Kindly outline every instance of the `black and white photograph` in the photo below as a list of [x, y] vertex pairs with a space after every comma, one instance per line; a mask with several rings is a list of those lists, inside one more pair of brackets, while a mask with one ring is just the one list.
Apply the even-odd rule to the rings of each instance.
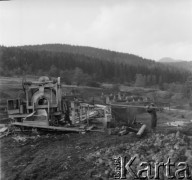
[[0, 180], [113, 180], [118, 179], [137, 180], [144, 179], [149, 180], [192, 179], [192, 0], [0, 0]]

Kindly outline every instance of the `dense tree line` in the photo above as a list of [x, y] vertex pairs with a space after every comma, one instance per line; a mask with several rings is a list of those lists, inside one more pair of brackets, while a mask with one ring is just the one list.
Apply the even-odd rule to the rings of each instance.
[[40, 51], [59, 52], [74, 54], [86, 55], [88, 57], [99, 59], [105, 61], [117, 62], [125, 64], [134, 65], [151, 66], [155, 65], [154, 64], [154, 61], [146, 59], [143, 58], [132, 54], [116, 52], [114, 51], [96, 48], [83, 46], [75, 46], [63, 44], [45, 44], [41, 45], [37, 45], [25, 46], [21, 46], [22, 49]]
[[[164, 83], [181, 82], [185, 82], [188, 76], [189, 76], [189, 72], [181, 70], [171, 67], [162, 65], [158, 63], [141, 59], [142, 63], [129, 63], [125, 63], [113, 60], [113, 61], [104, 60], [99, 58], [83, 55], [85, 54], [62, 52], [57, 52], [44, 50], [38, 51], [34, 49], [25, 48], [21, 47], [0, 47], [0, 74], [5, 76], [20, 75], [28, 74], [39, 75], [61, 76], [63, 80], [67, 83], [71, 83], [84, 84], [94, 82], [126, 83], [130, 83], [139, 86], [147, 86]], [[148, 64], [149, 66], [145, 65]]]

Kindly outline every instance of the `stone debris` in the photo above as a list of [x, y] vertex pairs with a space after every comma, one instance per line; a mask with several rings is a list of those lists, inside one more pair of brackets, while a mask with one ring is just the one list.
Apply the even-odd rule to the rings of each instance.
[[190, 122], [180, 121], [174, 121], [172, 122], [167, 122], [166, 125], [171, 126], [179, 127], [180, 126], [184, 126], [188, 123]]
[[127, 126], [117, 127], [108, 129], [108, 134], [111, 135], [117, 135], [121, 136], [134, 133], [138, 136], [141, 136], [144, 132], [146, 128], [146, 125], [142, 125], [142, 126], [135, 128]]
[[[192, 167], [192, 145], [191, 147], [192, 140], [185, 135], [182, 134], [178, 131], [179, 132], [166, 135], [162, 134], [151, 134], [151, 136], [147, 138], [139, 140], [139, 141], [131, 143], [125, 143], [107, 148], [100, 149], [92, 153], [88, 154], [86, 158], [85, 158], [87, 162], [95, 162], [94, 173], [96, 168], [98, 173], [104, 180], [104, 177], [113, 178], [114, 176], [114, 158], [121, 156], [125, 156], [129, 159], [134, 156], [138, 158], [134, 162], [134, 169], [137, 171], [140, 167], [138, 166], [140, 162], [148, 162], [153, 163], [158, 162], [162, 162], [166, 163], [169, 157], [171, 160], [171, 162], [175, 162], [176, 164], [179, 162], [187, 162], [191, 169]], [[131, 179], [130, 176], [126, 178]], [[163, 177], [163, 172], [162, 175]]]
[[12, 137], [15, 141], [20, 142], [24, 142], [28, 139], [25, 137], [21, 136], [17, 135], [19, 136]]
[[[12, 137], [15, 141], [19, 143], [23, 143], [27, 141], [28, 140], [35, 140], [40, 137], [39, 135], [31, 136], [19, 135], [14, 136]], [[45, 137], [46, 139], [46, 136]]]

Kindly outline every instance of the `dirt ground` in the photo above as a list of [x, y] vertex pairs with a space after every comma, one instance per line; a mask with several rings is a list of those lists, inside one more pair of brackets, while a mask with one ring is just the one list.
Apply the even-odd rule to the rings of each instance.
[[110, 147], [112, 145], [137, 140], [134, 138], [129, 139], [127, 136], [110, 136], [105, 134], [97, 133], [90, 133], [86, 134], [61, 134], [59, 135], [55, 134], [49, 135], [49, 134], [38, 137], [34, 139], [28, 139], [27, 141], [19, 143], [14, 140], [11, 136], [3, 139], [1, 142], [2, 176], [2, 179], [19, 179], [17, 180], [26, 179], [40, 179], [38, 180], [47, 179], [70, 179], [90, 179], [90, 175], [91, 171], [94, 167], [94, 162], [86, 162], [86, 156], [90, 153], [92, 153], [99, 149], [106, 147]]
[[[130, 134], [122, 136], [114, 135], [108, 135], [108, 133], [90, 133], [83, 134], [79, 133], [54, 133], [40, 132], [40, 134], [35, 134], [31, 133], [23, 134], [21, 133], [9, 136], [1, 139], [1, 169], [2, 173], [1, 176], [2, 180], [19, 180], [36, 179], [40, 180], [45, 179], [47, 180], [52, 179], [56, 180], [86, 179], [99, 179], [91, 175], [94, 173], [98, 173], [104, 169], [100, 169], [102, 166], [107, 169], [106, 165], [96, 166], [96, 159], [92, 159], [91, 161], [87, 161], [87, 156], [96, 152], [104, 148], [120, 147], [124, 144], [141, 141], [153, 135], [149, 132], [144, 136], [140, 138], [136, 137], [135, 134]], [[192, 136], [192, 126], [188, 126], [184, 128], [180, 127], [164, 126], [163, 118], [167, 123], [167, 119], [175, 118], [169, 111], [168, 113], [158, 113], [158, 119], [159, 117], [157, 133], [163, 133], [165, 134], [173, 132], [177, 132], [178, 128], [182, 132]], [[150, 120], [145, 119], [145, 123], [149, 124]], [[188, 121], [192, 114], [188, 114]]]
[[[146, 113], [137, 115], [137, 121], [140, 121], [148, 126], [148, 132], [142, 137], [136, 137], [135, 134], [129, 134], [122, 136], [114, 135], [110, 135], [107, 133], [91, 132], [83, 134], [81, 133], [66, 133], [44, 132], [23, 134], [23, 133], [12, 134], [1, 139], [0, 149], [1, 171], [1, 180], [8, 180], [59, 180], [86, 179], [84, 180], [93, 179], [113, 179], [113, 171], [109, 172], [108, 171], [110, 165], [103, 162], [102, 158], [105, 154], [99, 154], [97, 158], [89, 158], [90, 154], [101, 152], [103, 149], [112, 151], [112, 147], [116, 147], [116, 151], [120, 153], [125, 152], [125, 144], [142, 142], [155, 135], [150, 132], [150, 115]], [[162, 112], [158, 112], [158, 127], [156, 133], [163, 134], [168, 134], [179, 131], [188, 136], [192, 136], [192, 127], [191, 123], [192, 117], [192, 112], [187, 110], [183, 111], [175, 110], [166, 111]], [[2, 80], [0, 85], [1, 101], [1, 113], [0, 119], [4, 118], [6, 115], [3, 110], [6, 104], [6, 98], [15, 97], [17, 93], [20, 89], [19, 82], [14, 81], [7, 84]], [[167, 122], [180, 121], [189, 123], [184, 126], [170, 126]], [[113, 159], [113, 153], [111, 153], [110, 158]], [[96, 176], [102, 172], [103, 176]], [[97, 94], [101, 93], [96, 89]], [[150, 148], [146, 150], [150, 152]]]
[[[133, 143], [140, 140], [132, 136], [112, 136], [104, 135], [97, 133], [93, 133], [89, 134], [83, 135], [76, 134], [64, 135], [47, 135], [39, 137], [30, 137], [24, 142], [17, 142], [11, 137], [4, 138], [1, 142], [1, 165], [2, 171], [1, 178], [4, 179], [40, 179], [84, 179], [98, 179], [96, 178], [92, 177], [91, 173], [99, 173], [101, 167], [95, 166], [96, 160], [88, 161], [86, 159], [87, 155], [95, 152], [103, 148], [109, 148], [114, 145], [118, 147], [125, 143]], [[105, 165], [103, 168], [107, 168]]]

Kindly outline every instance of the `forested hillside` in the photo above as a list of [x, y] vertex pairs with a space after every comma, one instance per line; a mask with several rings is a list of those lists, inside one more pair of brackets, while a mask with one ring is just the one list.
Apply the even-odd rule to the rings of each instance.
[[79, 46], [74, 46], [62, 44], [44, 44], [46, 45], [41, 45], [25, 46], [21, 46], [22, 49], [32, 50], [39, 51], [59, 52], [61, 52], [73, 54], [77, 54], [84, 55], [88, 57], [100, 59], [105, 61], [109, 61], [113, 62], [113, 61], [122, 63], [134, 65], [151, 66], [154, 64], [154, 61], [150, 60], [144, 59], [143, 58], [132, 54], [124, 53], [117, 52], [108, 50], [100, 49], [91, 47]]
[[[63, 81], [69, 84], [73, 83], [78, 84], [90, 84], [96, 82], [125, 83], [147, 86], [164, 83], [180, 82], [184, 82], [189, 74], [189, 72], [181, 70], [149, 60], [146, 60], [135, 55], [123, 54], [110, 51], [87, 47], [79, 48], [73, 48], [73, 46], [51, 45], [44, 45], [40, 46], [12, 47], [0, 47], [0, 74], [4, 76], [23, 75], [30, 74], [42, 76], [42, 75], [61, 76]], [[63, 50], [66, 47], [70, 49]]]

